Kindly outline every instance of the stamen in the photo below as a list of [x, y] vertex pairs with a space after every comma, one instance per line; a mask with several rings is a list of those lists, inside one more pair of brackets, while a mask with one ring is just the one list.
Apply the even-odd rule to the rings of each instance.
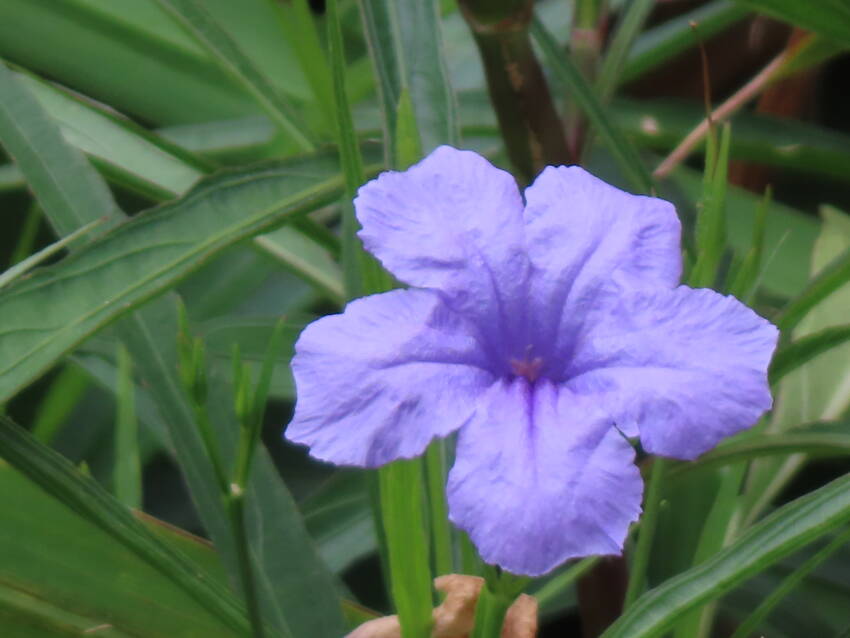
[[511, 359], [510, 363], [512, 370], [516, 376], [520, 376], [525, 377], [528, 381], [533, 383], [538, 378], [543, 365], [543, 359], [540, 357], [536, 357], [529, 361], [527, 357], [522, 360]]

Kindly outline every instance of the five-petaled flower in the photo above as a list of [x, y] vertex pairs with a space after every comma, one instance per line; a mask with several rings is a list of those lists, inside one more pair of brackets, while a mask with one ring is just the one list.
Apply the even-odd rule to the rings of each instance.
[[540, 576], [570, 557], [619, 553], [629, 526], [641, 512], [642, 482], [628, 438], [638, 436], [647, 452], [682, 459], [693, 459], [724, 438], [752, 425], [772, 405], [766, 371], [778, 335], [775, 327], [733, 298], [709, 290], [681, 287], [680, 225], [672, 204], [660, 199], [624, 193], [577, 167], [547, 167], [521, 197], [513, 177], [474, 153], [443, 146], [406, 172], [386, 172], [361, 188], [355, 202], [363, 243], [395, 277], [413, 287], [354, 300], [341, 315], [326, 316], [309, 325], [298, 340], [292, 366], [297, 388], [296, 413], [285, 434], [292, 441], [308, 445], [313, 456], [336, 464], [370, 467], [421, 454], [432, 439], [457, 432], [456, 458], [446, 485], [451, 521], [468, 532], [484, 560], [516, 573]]

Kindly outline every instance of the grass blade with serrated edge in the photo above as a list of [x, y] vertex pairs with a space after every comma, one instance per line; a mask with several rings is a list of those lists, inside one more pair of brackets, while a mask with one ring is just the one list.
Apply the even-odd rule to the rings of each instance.
[[55, 215], [48, 216], [59, 236], [65, 236], [94, 219], [105, 216], [110, 217], [117, 214], [117, 207], [109, 191], [82, 154], [65, 143], [57, 126], [46, 114], [38, 102], [6, 66], [0, 61], [0, 141], [7, 152], [13, 157], [38, 197], [43, 209], [60, 211]]
[[599, 138], [609, 151], [632, 186], [642, 193], [648, 193], [653, 189], [652, 179], [633, 145], [620, 132], [608, 116], [591, 88], [578, 70], [563, 53], [555, 40], [536, 17], [532, 23], [531, 32], [552, 72], [557, 76], [560, 81], [570, 89], [571, 97], [588, 118]]
[[253, 63], [227, 31], [222, 27], [198, 0], [157, 0], [160, 7], [175, 18], [210, 54], [223, 70], [248, 91], [269, 116], [281, 129], [301, 150], [309, 151], [315, 147], [305, 133], [306, 128], [300, 123], [292, 108], [265, 76]]
[[183, 555], [172, 549], [151, 534], [126, 508], [113, 498], [93, 480], [83, 475], [59, 454], [37, 442], [28, 433], [5, 417], [0, 415], [0, 452], [5, 460], [76, 512], [97, 525], [184, 589], [229, 627], [243, 633], [247, 633], [247, 624], [243, 609], [222, 586], [205, 576]]
[[749, 578], [809, 543], [836, 529], [850, 520], [850, 475], [838, 479], [780, 508], [746, 532], [735, 542], [705, 562], [663, 583], [640, 598], [635, 605], [602, 634], [602, 638], [656, 638], [662, 635], [684, 614], [711, 600], [718, 598]]

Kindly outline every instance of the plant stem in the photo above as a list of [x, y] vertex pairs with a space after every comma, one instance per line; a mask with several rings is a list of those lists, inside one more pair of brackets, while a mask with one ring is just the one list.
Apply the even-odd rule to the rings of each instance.
[[434, 577], [454, 572], [453, 565], [451, 530], [448, 519], [448, 511], [445, 493], [446, 469], [446, 448], [447, 444], [445, 440], [434, 440], [426, 451], [425, 459], [431, 535], [434, 564]]
[[512, 597], [491, 590], [489, 579], [487, 583], [482, 587], [476, 606], [474, 626], [469, 638], [500, 638], [502, 628], [506, 614], [513, 601]]
[[559, 118], [543, 72], [532, 48], [529, 31], [533, 9], [532, 0], [460, 0], [459, 4], [465, 18], [472, 31], [483, 61], [490, 97], [495, 109], [509, 158], [525, 182], [529, 182], [547, 164], [570, 164], [573, 159], [568, 148], [562, 123]]
[[264, 638], [265, 633], [259, 599], [257, 591], [249, 544], [247, 536], [244, 506], [244, 490], [235, 483], [230, 486], [229, 494], [225, 497], [240, 570], [240, 577], [242, 590], [252, 628], [253, 638]]
[[661, 486], [666, 472], [667, 462], [664, 458], [659, 457], [654, 460], [644, 505], [644, 512], [641, 522], [636, 549], [624, 602], [624, 609], [628, 609], [643, 591], [646, 581], [646, 574], [655, 531], [661, 498]]

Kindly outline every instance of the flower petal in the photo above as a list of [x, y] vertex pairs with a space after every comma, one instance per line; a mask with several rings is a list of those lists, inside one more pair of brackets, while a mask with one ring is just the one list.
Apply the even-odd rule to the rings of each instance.
[[289, 440], [310, 446], [311, 456], [337, 464], [374, 467], [399, 458], [408, 458], [421, 454], [433, 438], [446, 436], [464, 425], [474, 412], [476, 398], [492, 381], [490, 374], [481, 369], [481, 348], [469, 334], [463, 321], [445, 306], [436, 292], [425, 290], [398, 290], [350, 302], [343, 314], [324, 317], [306, 327], [296, 344], [292, 367], [297, 389], [295, 414], [285, 433]]
[[682, 459], [692, 459], [713, 447], [722, 439], [753, 425], [772, 404], [767, 375], [767, 369], [779, 335], [776, 328], [733, 297], [721, 295], [711, 290], [682, 287], [669, 291], [641, 292], [622, 296], [616, 305], [594, 314], [567, 369], [568, 386], [576, 392], [598, 394], [618, 426], [630, 435], [639, 431], [644, 446], [649, 452]]
[[481, 401], [478, 414], [459, 433], [456, 460], [449, 477], [448, 496], [451, 521], [468, 532], [484, 560], [518, 574], [542, 575], [570, 558], [595, 554], [619, 554], [630, 523], [639, 516], [642, 486], [632, 447], [593, 404], [543, 379], [532, 385], [519, 378], [495, 383]]
[[529, 256], [534, 268], [532, 298], [540, 342], [549, 344], [550, 350], [560, 356], [568, 356], [573, 336], [584, 320], [584, 305], [616, 281], [626, 283], [629, 287], [644, 286], [672, 288], [678, 284], [681, 272], [680, 225], [673, 204], [657, 198], [629, 194], [606, 183], [577, 166], [546, 167], [526, 192], [525, 233]]
[[477, 153], [441, 146], [419, 163], [404, 172], [386, 172], [360, 189], [354, 203], [362, 229], [358, 234], [367, 250], [377, 257], [389, 271], [401, 280], [413, 286], [435, 288], [447, 293], [456, 307], [492, 317], [501, 298], [517, 298], [522, 296], [527, 260], [523, 242], [522, 199], [513, 176], [496, 168]]

